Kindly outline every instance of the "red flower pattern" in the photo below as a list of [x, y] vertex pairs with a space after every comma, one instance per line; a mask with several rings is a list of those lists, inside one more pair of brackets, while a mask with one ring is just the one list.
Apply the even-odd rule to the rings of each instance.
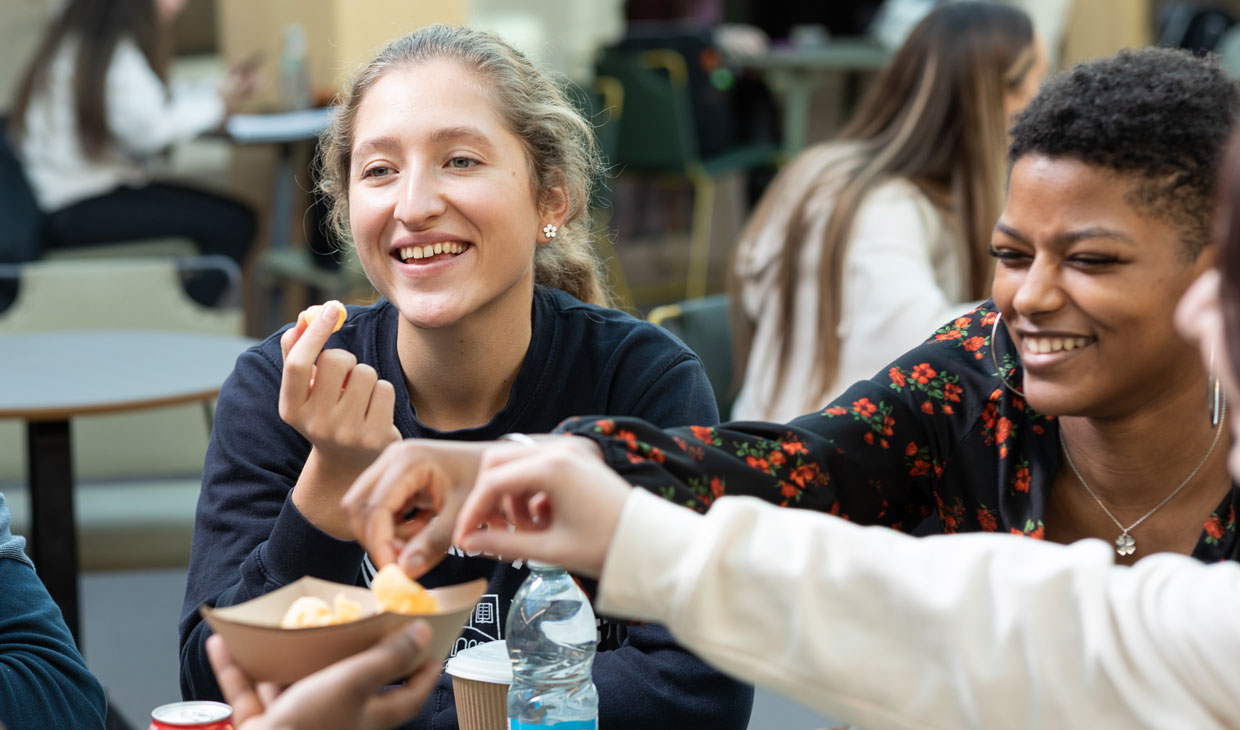
[[979, 525], [983, 531], [990, 532], [996, 531], [997, 527], [997, 522], [995, 517], [990, 511], [980, 507], [977, 511]]
[[[854, 386], [848, 398], [824, 407], [819, 427], [811, 416], [782, 431], [758, 435], [728, 427], [688, 427], [667, 433], [623, 419], [603, 419], [564, 429], [597, 437], [607, 436], [629, 452], [619, 460], [643, 464], [627, 476], [639, 485], [662, 473], [678, 474], [682, 466], [693, 470], [686, 497], [681, 486], [655, 486], [663, 496], [702, 509], [726, 494], [753, 494], [778, 503], [841, 515], [868, 524], [878, 523], [904, 530], [937, 512], [944, 532], [994, 531], [1044, 539], [1043, 512], [1050, 470], [1035, 467], [1056, 436], [1045, 424], [1054, 422], [997, 384], [989, 360], [990, 325], [995, 321], [994, 313], [981, 308], [943, 328], [929, 342], [867, 387]], [[1197, 558], [1240, 556], [1234, 509], [1228, 501], [1203, 523]], [[1004, 357], [1003, 367], [1020, 365]]]
[[933, 367], [926, 363], [922, 363], [915, 366], [910, 373], [910, 377], [923, 385], [929, 383], [937, 374]]
[[877, 406], [867, 398], [862, 398], [853, 402], [852, 406], [854, 411], [863, 417], [867, 418], [874, 415], [877, 411]]

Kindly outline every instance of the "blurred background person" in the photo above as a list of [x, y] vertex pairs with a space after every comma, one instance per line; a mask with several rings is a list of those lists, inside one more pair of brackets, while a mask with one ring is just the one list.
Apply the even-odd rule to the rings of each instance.
[[[19, 84], [8, 125], [27, 178], [44, 215], [44, 246], [48, 249], [71, 248], [156, 237], [179, 236], [191, 238], [202, 254], [222, 254], [241, 265], [255, 240], [255, 215], [245, 204], [227, 197], [181, 185], [152, 181], [154, 160], [171, 145], [220, 127], [229, 111], [255, 91], [255, 69], [240, 66], [231, 71], [219, 87], [170, 88], [166, 82], [170, 53], [171, 26], [186, 0], [70, 0], [53, 20]], [[202, 274], [188, 282], [188, 293], [201, 304], [215, 304], [227, 283], [222, 273]]]
[[743, 381], [731, 415], [736, 419], [786, 420], [822, 407], [849, 384], [869, 377], [942, 323], [988, 295], [991, 265], [985, 249], [1002, 204], [1007, 126], [1013, 114], [1026, 104], [1048, 72], [1045, 53], [1024, 11], [994, 3], [966, 2], [940, 6], [919, 23], [891, 63], [877, 78], [848, 126], [835, 141], [806, 149], [776, 177], [741, 233], [734, 255], [730, 282], [736, 362], [743, 364]]

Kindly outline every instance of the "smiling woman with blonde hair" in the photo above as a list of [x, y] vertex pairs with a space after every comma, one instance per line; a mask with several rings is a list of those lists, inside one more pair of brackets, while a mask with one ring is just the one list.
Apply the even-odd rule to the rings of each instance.
[[[355, 541], [339, 499], [387, 443], [403, 438], [487, 441], [513, 431], [548, 430], [570, 415], [618, 411], [670, 426], [718, 416], [701, 360], [664, 330], [613, 309], [589, 243], [585, 208], [597, 156], [592, 130], [555, 82], [495, 34], [439, 25], [420, 29], [388, 44], [363, 68], [343, 95], [324, 145], [324, 188], [333, 201], [334, 216], [382, 300], [370, 306], [352, 306], [339, 332], [340, 303], [328, 303], [320, 316], [285, 328], [242, 355], [221, 393], [204, 471], [181, 626], [182, 689], [187, 699], [220, 698], [204, 647], [209, 630], [197, 612], [201, 604], [232, 605], [269, 592], [306, 575], [344, 583], [367, 582], [378, 567]], [[753, 694], [680, 650], [661, 626], [602, 623], [595, 669], [601, 724], [618, 727], [743, 729]], [[455, 551], [420, 581], [429, 588], [488, 578], [484, 609], [474, 612], [453, 650], [502, 637], [511, 599], [528, 572], [523, 563]], [[453, 727], [456, 711], [449, 679], [441, 678], [415, 727]]]

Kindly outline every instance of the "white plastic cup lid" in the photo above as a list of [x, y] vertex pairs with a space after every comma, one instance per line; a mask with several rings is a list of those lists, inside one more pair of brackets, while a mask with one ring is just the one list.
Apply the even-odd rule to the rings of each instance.
[[452, 676], [475, 681], [503, 684], [510, 684], [512, 679], [512, 669], [505, 641], [497, 640], [473, 646], [459, 652], [448, 661], [445, 671]]

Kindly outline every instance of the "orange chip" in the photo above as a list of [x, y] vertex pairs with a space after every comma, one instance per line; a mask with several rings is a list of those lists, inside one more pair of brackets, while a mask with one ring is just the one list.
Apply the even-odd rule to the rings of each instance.
[[323, 599], [313, 596], [301, 596], [290, 605], [281, 621], [281, 628], [303, 628], [330, 625], [336, 621], [331, 608]]
[[[305, 326], [309, 326], [312, 321], [319, 316], [322, 310], [325, 305], [312, 305], [302, 312], [298, 318], [298, 323]], [[338, 312], [338, 319], [332, 331], [335, 332], [341, 329], [347, 317], [347, 312], [345, 307], [337, 302]]]
[[376, 574], [370, 586], [382, 610], [405, 614], [423, 614], [436, 610], [437, 604], [435, 597], [415, 581], [411, 580], [397, 564], [393, 563], [387, 565]]
[[281, 628], [304, 628], [334, 625], [358, 620], [364, 616], [361, 605], [338, 592], [334, 599], [334, 609], [324, 600], [316, 596], [302, 596], [295, 600], [286, 611], [281, 621]]

